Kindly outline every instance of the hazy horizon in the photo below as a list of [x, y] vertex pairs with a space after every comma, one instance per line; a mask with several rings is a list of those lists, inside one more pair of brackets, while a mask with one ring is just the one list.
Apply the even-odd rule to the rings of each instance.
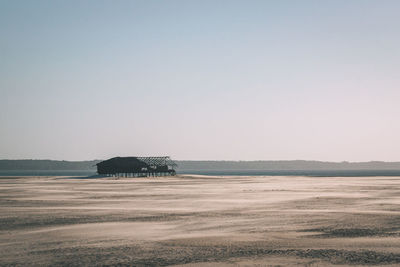
[[[294, 162], [298, 161], [303, 162], [314, 162], [327, 163], [340, 164], [347, 163], [351, 164], [364, 163], [400, 163], [400, 161], [381, 161], [377, 160], [365, 161], [344, 161], [346, 160], [338, 161], [331, 161], [315, 160], [293, 159], [284, 159], [286, 160], [278, 159], [274, 159], [266, 160], [262, 159], [246, 160], [240, 160], [242, 159], [234, 160], [226, 160], [222, 159], [218, 160], [210, 159], [205, 159], [201, 160], [197, 159], [179, 159], [173, 158], [171, 159], [177, 162], [186, 162], [184, 161], [191, 162], [189, 161], [198, 162]], [[4, 160], [15, 161], [26, 161], [30, 160], [35, 161], [55, 161], [78, 162], [83, 162], [98, 161], [102, 161], [110, 158], [98, 158], [92, 159], [72, 160], [61, 159], [41, 158], [0, 158], [0, 161], [6, 161]], [[131, 155], [126, 157], [134, 157], [139, 155]], [[124, 157], [117, 155], [116, 157]]]
[[173, 159], [206, 160], [312, 160], [337, 162], [400, 161], [400, 104], [400, 34], [400, 1], [337, 1], [148, 1], [0, 1], [0, 57], [0, 158], [73, 160], [104, 159], [116, 156], [170, 155]]

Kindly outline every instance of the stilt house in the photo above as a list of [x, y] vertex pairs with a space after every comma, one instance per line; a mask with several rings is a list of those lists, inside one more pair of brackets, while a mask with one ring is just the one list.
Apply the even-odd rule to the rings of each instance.
[[174, 168], [178, 165], [167, 156], [163, 157], [116, 157], [97, 163], [97, 170], [98, 174], [106, 175], [111, 176], [134, 177], [159, 176], [175, 175], [176, 173]]

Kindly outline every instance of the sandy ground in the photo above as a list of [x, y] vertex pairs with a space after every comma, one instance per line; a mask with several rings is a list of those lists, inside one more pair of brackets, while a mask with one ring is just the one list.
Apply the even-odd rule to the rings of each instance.
[[0, 177], [0, 265], [27, 265], [31, 266], [56, 265], [81, 266], [87, 265], [154, 266], [340, 266], [376, 265], [400, 266], [400, 177], [339, 177], [331, 178], [295, 177], [226, 177], [182, 176], [178, 177], [104, 179], [80, 179], [68, 177]]

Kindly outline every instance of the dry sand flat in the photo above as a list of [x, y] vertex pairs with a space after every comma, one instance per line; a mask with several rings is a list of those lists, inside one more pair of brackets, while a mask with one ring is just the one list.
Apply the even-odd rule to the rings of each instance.
[[75, 179], [63, 177], [0, 177], [0, 265], [66, 265], [71, 266], [94, 265], [164, 266], [168, 265], [185, 266], [339, 266], [375, 265], [400, 266], [400, 177], [337, 177], [323, 178], [301, 177], [224, 177], [186, 176], [182, 177], [172, 177], [124, 179]]

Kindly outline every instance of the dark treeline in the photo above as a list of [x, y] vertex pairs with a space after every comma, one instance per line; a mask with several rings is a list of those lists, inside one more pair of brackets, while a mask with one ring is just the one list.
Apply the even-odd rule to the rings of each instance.
[[[181, 172], [199, 170], [208, 170], [212, 171], [217, 170], [246, 171], [246, 170], [257, 171], [299, 170], [400, 170], [400, 162], [381, 162], [377, 161], [369, 162], [328, 162], [316, 161], [295, 160], [291, 161], [176, 161], [178, 165], [177, 170]], [[100, 162], [100, 160], [85, 161], [66, 161], [44, 160], [0, 160], [0, 170], [96, 170], [96, 163]]]
[[284, 161], [178, 161], [179, 169], [183, 170], [239, 170], [244, 171], [248, 170], [257, 171], [263, 171], [294, 170], [400, 170], [400, 162], [383, 162], [379, 161], [363, 162], [327, 162], [317, 161], [295, 160], [288, 160]]
[[0, 170], [96, 170], [96, 163], [100, 162], [100, 160], [86, 161], [67, 161], [45, 160], [0, 160]]

